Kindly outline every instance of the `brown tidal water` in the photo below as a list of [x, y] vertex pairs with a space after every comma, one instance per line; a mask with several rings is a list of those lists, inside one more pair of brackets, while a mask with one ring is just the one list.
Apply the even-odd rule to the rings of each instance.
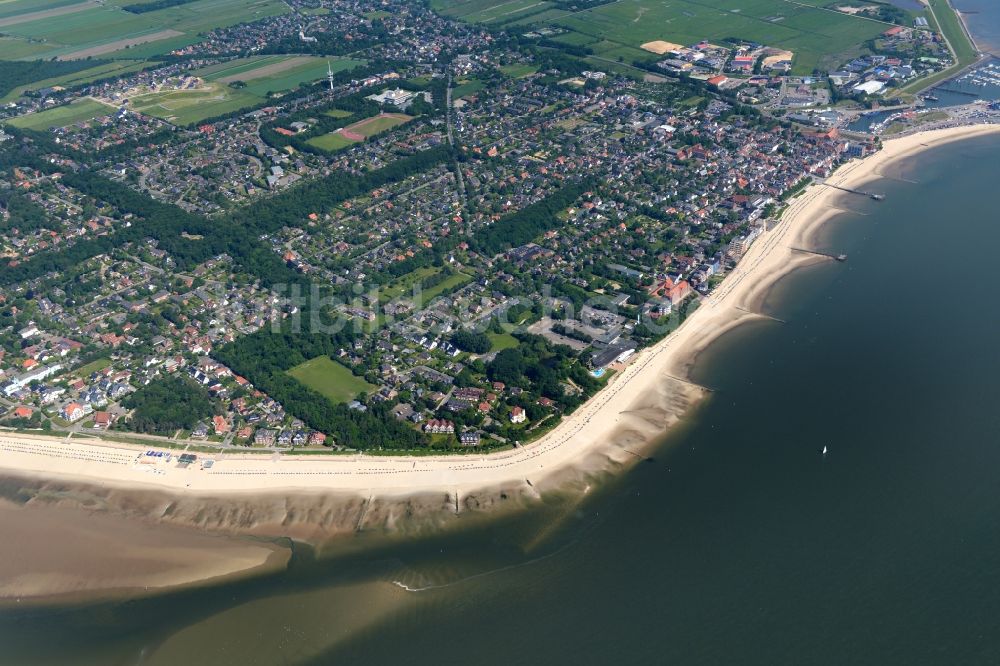
[[996, 254], [1000, 241], [1000, 136], [951, 144], [892, 167], [871, 189], [886, 193], [884, 203], [846, 195], [841, 204], [853, 210], [823, 228], [817, 246], [850, 255], [847, 263], [822, 263], [782, 280], [761, 307], [788, 323], [753, 323], [728, 334], [699, 359], [694, 377], [716, 392], [655, 448], [654, 459], [602, 484], [585, 497], [552, 497], [534, 510], [419, 539], [366, 534], [318, 557], [298, 546], [287, 571], [257, 579], [129, 602], [0, 610], [0, 664], [600, 664], [994, 664], [1000, 662], [1000, 375], [1000, 294]]

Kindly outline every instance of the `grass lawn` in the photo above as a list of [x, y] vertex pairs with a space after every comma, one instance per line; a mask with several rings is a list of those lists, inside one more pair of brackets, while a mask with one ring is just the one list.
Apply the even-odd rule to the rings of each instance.
[[194, 75], [227, 84], [236, 81], [241, 81], [246, 84], [242, 91], [266, 98], [269, 93], [276, 93], [293, 89], [304, 83], [311, 83], [325, 78], [329, 69], [335, 73], [357, 67], [366, 61], [346, 58], [327, 58], [308, 56], [286, 55], [241, 58], [195, 71]]
[[[382, 290], [380, 296], [380, 302], [388, 302], [405, 295], [412, 297], [413, 286], [441, 272], [441, 267], [427, 266], [415, 270], [401, 277]], [[422, 290], [421, 297], [425, 304], [445, 291], [466, 283], [473, 278], [465, 273], [457, 272], [435, 285]]]
[[447, 290], [451, 289], [468, 282], [473, 278], [461, 272], [457, 272], [438, 284], [423, 290], [422, 295], [425, 303], [431, 300]]
[[353, 112], [343, 110], [334, 108], [324, 112], [323, 115], [325, 115], [334, 118], [345, 118], [353, 115]]
[[38, 56], [47, 52], [51, 49], [44, 44], [28, 41], [24, 39], [4, 36], [0, 38], [0, 54], [3, 54], [3, 59], [11, 60], [28, 59], [34, 59]]
[[483, 89], [485, 86], [483, 82], [476, 79], [464, 79], [459, 81], [459, 85], [454, 88], [452, 94], [455, 99], [476, 93]]
[[343, 403], [354, 399], [362, 392], [366, 392], [376, 388], [359, 377], [355, 376], [348, 368], [326, 356], [319, 356], [289, 370], [288, 374], [304, 384], [322, 394], [334, 403]]
[[372, 118], [362, 120], [346, 127], [345, 130], [359, 134], [367, 138], [410, 121], [414, 117], [404, 114], [400, 114], [381, 114]]
[[384, 131], [405, 123], [413, 118], [404, 114], [380, 114], [380, 115], [362, 120], [336, 131], [325, 134], [308, 140], [307, 143], [322, 150], [333, 152], [343, 149], [359, 141], [351, 135], [368, 138]]
[[487, 333], [491, 343], [491, 352], [496, 352], [501, 350], [515, 347], [519, 344], [518, 340], [508, 333]]
[[911, 123], [901, 122], [893, 122], [882, 134], [889, 136], [899, 133], [922, 124], [944, 120], [948, 118], [949, 114], [945, 112], [929, 112], [929, 113], [917, 115]]
[[335, 131], [316, 137], [312, 138], [307, 141], [308, 144], [325, 151], [334, 152], [355, 144], [357, 142], [344, 136], [339, 132]]
[[77, 377], [85, 378], [89, 377], [92, 373], [102, 370], [111, 365], [111, 358], [99, 358], [77, 369], [74, 373]]
[[526, 64], [513, 64], [500, 67], [500, 70], [509, 77], [514, 78], [521, 78], [537, 72], [538, 68], [537, 66]]
[[411, 289], [414, 284], [440, 272], [441, 269], [433, 266], [427, 266], [415, 270], [402, 276], [381, 291], [380, 301], [387, 302], [398, 298]]
[[13, 126], [26, 129], [43, 130], [70, 125], [79, 122], [114, 113], [115, 108], [88, 98], [84, 98], [65, 105], [46, 110], [17, 117], [7, 121]]
[[176, 125], [185, 125], [260, 103], [262, 98], [246, 92], [235, 90], [224, 84], [210, 82], [204, 87], [191, 90], [173, 90], [149, 93], [133, 97], [130, 101], [132, 108], [139, 112], [158, 117]]

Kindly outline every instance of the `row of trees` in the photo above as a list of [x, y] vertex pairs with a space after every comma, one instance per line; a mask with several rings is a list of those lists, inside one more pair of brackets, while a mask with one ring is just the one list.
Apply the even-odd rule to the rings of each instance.
[[[310, 213], [327, 211], [343, 201], [406, 178], [451, 158], [451, 147], [441, 146], [397, 160], [378, 170], [357, 176], [339, 173], [295, 186], [271, 198], [240, 209], [220, 219], [210, 219], [187, 212], [173, 205], [157, 201], [124, 185], [87, 170], [65, 173], [62, 182], [100, 201], [106, 201], [124, 213], [133, 213], [137, 218], [132, 225], [105, 236], [79, 241], [70, 247], [38, 254], [25, 262], [0, 272], [0, 285], [29, 281], [50, 272], [60, 272], [129, 242], [152, 238], [172, 256], [180, 269], [185, 269], [223, 253], [229, 254], [240, 269], [269, 286], [273, 284], [303, 282], [303, 278], [286, 266], [279, 256], [259, 240], [260, 236], [288, 226], [302, 226]], [[30, 153], [0, 150], [0, 169], [19, 164], [49, 171], [55, 168]], [[38, 139], [44, 144], [51, 143], [46, 137]]]
[[476, 231], [469, 245], [484, 255], [491, 256], [510, 248], [525, 244], [545, 232], [558, 226], [559, 222], [556, 215], [573, 203], [585, 192], [593, 187], [593, 183], [588, 179], [580, 182], [564, 184], [559, 190], [539, 201], [502, 218], [494, 224]]
[[0, 98], [18, 87], [28, 85], [35, 82], [70, 74], [101, 65], [108, 61], [87, 59], [75, 60], [52, 60], [15, 61], [11, 60], [0, 60]]
[[155, 0], [151, 2], [130, 4], [122, 6], [122, 10], [135, 14], [141, 14], [190, 3], [195, 0]]

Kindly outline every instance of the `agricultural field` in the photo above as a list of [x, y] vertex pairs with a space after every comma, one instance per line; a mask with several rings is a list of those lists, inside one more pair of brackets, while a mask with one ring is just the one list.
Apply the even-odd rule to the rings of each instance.
[[558, 27], [571, 31], [555, 38], [568, 44], [586, 45], [602, 58], [632, 60], [639, 58], [652, 59], [657, 56], [637, 50], [642, 43], [659, 40], [690, 45], [702, 40], [718, 43], [733, 38], [757, 42], [769, 46], [783, 48], [795, 52], [794, 73], [811, 73], [815, 68], [826, 69], [836, 67], [843, 60], [861, 52], [864, 43], [886, 30], [887, 24], [861, 16], [852, 16], [827, 9], [828, 0], [804, 0], [798, 3], [779, 0], [621, 0], [573, 13], [563, 12], [552, 15], [535, 15], [535, 10], [546, 3], [506, 2], [502, 0], [435, 0], [434, 7], [443, 14], [468, 21], [489, 23], [508, 10], [534, 3], [531, 17], [517, 23], [526, 27]]
[[307, 143], [319, 149], [331, 152], [337, 151], [359, 142], [365, 139], [412, 120], [412, 116], [397, 113], [389, 114], [383, 113], [376, 116], [359, 121], [341, 129], [310, 139]]
[[185, 90], [169, 90], [138, 95], [130, 98], [130, 108], [138, 112], [157, 117], [173, 124], [181, 126], [199, 122], [205, 119], [256, 105], [262, 98], [230, 87], [224, 84], [208, 82], [204, 87]]
[[550, 2], [535, 0], [432, 0], [432, 8], [443, 15], [469, 22], [485, 23], [515, 19], [519, 15], [530, 12], [534, 14], [555, 6]]
[[0, 19], [5, 19], [14, 16], [22, 16], [26, 14], [72, 5], [79, 3], [82, 0], [18, 0], [15, 2], [8, 2], [0, 3]]
[[363, 379], [354, 375], [347, 367], [325, 356], [321, 356], [305, 362], [289, 370], [288, 374], [307, 386], [322, 394], [334, 403], [341, 403], [348, 402], [356, 398], [360, 393], [370, 391], [376, 387], [370, 384]]
[[202, 0], [142, 14], [135, 14], [119, 9], [117, 1], [102, 3], [86, 0], [68, 3], [57, 0], [10, 0], [0, 4], [0, 31], [10, 40], [12, 48], [3, 52], [3, 58], [51, 58], [74, 59], [110, 54], [115, 54], [133, 59], [166, 53], [175, 48], [198, 41], [200, 33], [216, 28], [289, 12], [289, 8], [279, 0]]
[[238, 81], [246, 85], [239, 90], [258, 96], [263, 99], [269, 94], [291, 90], [303, 83], [311, 83], [325, 78], [329, 69], [335, 73], [362, 65], [365, 61], [346, 58], [327, 58], [304, 56], [275, 55], [270, 56], [243, 58], [195, 71], [193, 75], [228, 85]]
[[89, 120], [116, 112], [115, 108], [92, 99], [84, 98], [63, 106], [21, 116], [12, 119], [7, 122], [16, 127], [35, 130], [46, 130], [57, 127], [63, 127], [79, 122]]

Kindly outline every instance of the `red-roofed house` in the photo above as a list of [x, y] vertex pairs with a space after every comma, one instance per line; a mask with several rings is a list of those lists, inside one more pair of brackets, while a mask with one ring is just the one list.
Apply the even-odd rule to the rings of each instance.
[[230, 429], [230, 424], [223, 416], [217, 415], [213, 417], [213, 424], [214, 430], [216, 434], [220, 434], [228, 432]]

